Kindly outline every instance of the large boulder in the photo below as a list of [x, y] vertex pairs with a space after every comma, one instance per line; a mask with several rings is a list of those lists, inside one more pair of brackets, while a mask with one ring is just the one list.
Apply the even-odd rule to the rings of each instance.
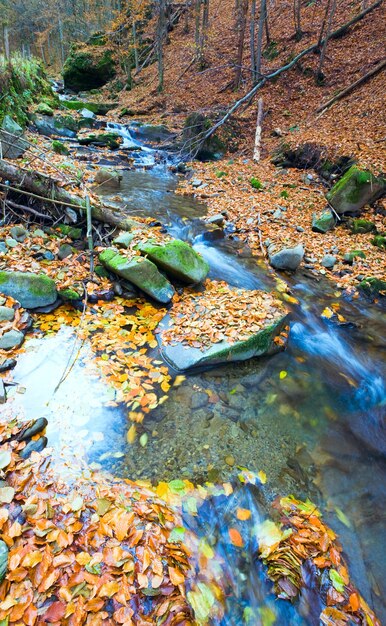
[[300, 244], [292, 248], [283, 248], [277, 252], [273, 251], [270, 251], [269, 258], [270, 263], [273, 268], [280, 270], [286, 270], [295, 271], [299, 266], [304, 256], [304, 247]]
[[386, 182], [384, 178], [376, 177], [368, 171], [360, 169], [356, 166], [352, 166], [327, 194], [327, 199], [331, 205], [338, 214], [351, 213], [356, 213], [362, 209], [366, 204], [370, 204], [384, 193], [386, 186]]
[[136, 286], [157, 301], [164, 304], [169, 303], [174, 295], [174, 289], [165, 276], [162, 275], [157, 268], [150, 260], [140, 256], [135, 256], [131, 258], [125, 256], [113, 248], [109, 248], [101, 253], [99, 258], [103, 265], [111, 272], [123, 278]]
[[187, 243], [180, 240], [175, 240], [162, 244], [153, 243], [149, 242], [138, 245], [138, 249], [150, 259], [154, 263], [168, 274], [184, 282], [191, 284], [202, 282], [206, 277], [210, 269], [208, 263]]
[[49, 137], [53, 136], [56, 137], [75, 138], [77, 134], [78, 126], [75, 120], [68, 116], [49, 117], [41, 115], [36, 116], [33, 123], [40, 135], [41, 134]]
[[245, 360], [255, 357], [272, 354], [283, 348], [284, 342], [279, 336], [288, 321], [288, 313], [284, 305], [272, 294], [261, 291], [253, 291], [237, 290], [223, 284], [209, 281], [206, 285], [207, 289], [194, 295], [187, 295], [174, 305], [170, 313], [161, 322], [157, 332], [162, 356], [166, 362], [176, 370], [185, 371], [200, 367]]
[[30, 273], [11, 271], [0, 271], [0, 293], [10, 296], [19, 301], [23, 308], [32, 309], [39, 307], [44, 307], [53, 304], [57, 298], [57, 291], [54, 281], [50, 278], [42, 274], [39, 275]]
[[134, 139], [136, 139], [146, 144], [147, 143], [151, 144], [158, 143], [170, 142], [175, 139], [176, 135], [169, 130], [165, 125], [160, 125], [146, 124], [139, 122], [134, 122], [130, 124], [130, 133]]
[[2, 156], [10, 159], [14, 159], [18, 158], [24, 154], [28, 147], [28, 143], [23, 138], [23, 130], [19, 124], [13, 120], [8, 114], [4, 119], [0, 132], [0, 141]]
[[85, 46], [80, 47], [73, 47], [63, 67], [63, 77], [65, 87], [76, 92], [83, 90], [88, 90], [98, 88], [104, 85], [116, 75], [116, 64], [113, 56], [113, 52], [110, 48], [93, 46], [91, 50]]
[[78, 136], [78, 141], [80, 145], [94, 145], [100, 147], [106, 147], [112, 150], [115, 150], [119, 148], [122, 140], [118, 134], [113, 132], [106, 132], [108, 133], [92, 134], [85, 136]]

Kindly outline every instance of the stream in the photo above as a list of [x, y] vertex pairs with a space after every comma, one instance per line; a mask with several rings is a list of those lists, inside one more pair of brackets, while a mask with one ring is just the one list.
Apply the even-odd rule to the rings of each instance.
[[[301, 499], [310, 498], [321, 510], [327, 522], [340, 537], [354, 583], [381, 620], [386, 617], [386, 561], [382, 549], [384, 541], [386, 482], [386, 400], [385, 361], [381, 343], [386, 331], [384, 311], [362, 300], [343, 300], [326, 278], [317, 283], [301, 273], [285, 278], [298, 302], [293, 308], [288, 348], [277, 355], [192, 373], [180, 386], [170, 390], [168, 400], [149, 414], [142, 425], [149, 438], [146, 447], [128, 445], [126, 436], [129, 425], [124, 409], [107, 405], [114, 395], [93, 366], [91, 350], [86, 342], [80, 346], [78, 360], [57, 393], [55, 389], [66, 365], [76, 331], [65, 326], [56, 334], [40, 339], [31, 338], [18, 361], [14, 376], [24, 387], [12, 395], [11, 407], [30, 418], [46, 416], [49, 421], [47, 436], [66, 472], [76, 472], [76, 458], [86, 457], [88, 462], [125, 478], [158, 481], [186, 478], [195, 483], [235, 481], [238, 465], [268, 475], [263, 489], [241, 486], [228, 498], [215, 496], [203, 504], [197, 517], [186, 517], [186, 525], [210, 542], [222, 559], [221, 575], [227, 586], [226, 614], [214, 623], [229, 626], [241, 624], [320, 624], [306, 590], [298, 608], [275, 598], [251, 541], [242, 552], [230, 545], [227, 531], [232, 513], [239, 506], [253, 511], [250, 526], [267, 517], [267, 507], [273, 498], [291, 493]], [[206, 236], [205, 203], [175, 193], [179, 180], [169, 169], [176, 156], [140, 143], [125, 126], [108, 125], [124, 137], [123, 147], [134, 160], [134, 169], [123, 169], [120, 192], [103, 184], [99, 194], [130, 216], [152, 217], [173, 236], [188, 241], [210, 264], [210, 277], [246, 289], [267, 289], [274, 284], [271, 271], [244, 252], [241, 242], [227, 238], [212, 241]], [[321, 317], [322, 310], [338, 301], [345, 324]], [[246, 607], [253, 613], [249, 623], [246, 619]]]

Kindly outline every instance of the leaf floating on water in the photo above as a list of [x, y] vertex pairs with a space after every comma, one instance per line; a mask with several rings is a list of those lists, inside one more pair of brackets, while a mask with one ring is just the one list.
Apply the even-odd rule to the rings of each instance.
[[140, 438], [139, 441], [141, 446], [144, 447], [147, 445], [148, 439], [148, 435], [147, 433], [143, 433]]
[[335, 314], [333, 310], [331, 308], [327, 307], [323, 310], [321, 316], [327, 319], [331, 319]]
[[320, 616], [320, 621], [326, 626], [345, 626], [349, 621], [349, 616], [339, 610], [332, 607], [326, 607]]
[[339, 593], [343, 593], [345, 588], [344, 582], [342, 578], [338, 572], [334, 569], [330, 569], [329, 574], [329, 576], [334, 587]]
[[287, 371], [282, 370], [281, 372], [280, 370], [279, 378], [282, 379], [286, 378], [288, 374]]
[[77, 496], [71, 501], [70, 505], [73, 512], [76, 512], [82, 509], [84, 502], [83, 498], [81, 496]]
[[197, 589], [193, 591], [189, 591], [187, 595], [188, 600], [194, 612], [195, 618], [200, 625], [206, 624], [211, 613], [212, 608], [216, 602], [216, 598], [210, 587], [202, 582], [197, 582]]
[[345, 514], [340, 508], [336, 507], [335, 506], [335, 511], [339, 520], [346, 526], [349, 528], [351, 527], [351, 523], [347, 516]]
[[129, 444], [133, 444], [136, 438], [136, 435], [137, 433], [135, 424], [132, 424], [129, 429], [127, 433], [127, 441]]
[[231, 527], [228, 531], [230, 539], [233, 545], [237, 547], [242, 547], [244, 546], [244, 542], [242, 537], [240, 533], [237, 529]]
[[249, 509], [239, 508], [238, 508], [236, 513], [237, 517], [240, 521], [245, 521], [251, 518], [251, 512]]
[[265, 472], [261, 470], [260, 470], [257, 475], [259, 479], [262, 484], [265, 484], [267, 480], [267, 476]]
[[12, 501], [14, 497], [15, 493], [14, 487], [10, 487], [6, 486], [8, 487], [1, 487], [0, 490], [0, 502], [10, 504]]
[[186, 492], [186, 485], [184, 481], [177, 479], [170, 481], [168, 484], [171, 492], [178, 495], [184, 495]]
[[1, 452], [0, 453], [0, 469], [3, 469], [7, 467], [10, 463], [12, 458], [11, 453], [10, 451], [6, 450]]

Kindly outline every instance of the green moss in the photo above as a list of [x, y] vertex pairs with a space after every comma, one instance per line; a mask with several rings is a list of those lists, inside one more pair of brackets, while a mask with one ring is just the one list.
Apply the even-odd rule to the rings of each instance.
[[82, 299], [83, 295], [83, 291], [80, 293], [74, 289], [68, 288], [64, 289], [58, 291], [59, 295], [62, 300], [71, 302], [72, 301], [77, 301]]
[[43, 102], [49, 99], [50, 106], [55, 107], [58, 103], [58, 96], [53, 92], [52, 87], [46, 75], [41, 62], [33, 57], [27, 59], [19, 55], [13, 55], [10, 60], [6, 60], [4, 56], [0, 55], [0, 125], [7, 114], [11, 114], [12, 118], [24, 127], [28, 122], [28, 107], [34, 103]]
[[376, 235], [371, 241], [372, 244], [377, 247], [386, 249], [386, 236], [382, 235]]
[[314, 232], [325, 233], [335, 227], [336, 221], [335, 217], [330, 210], [330, 209], [323, 210], [318, 216], [314, 214], [312, 221], [312, 229]]
[[110, 271], [130, 282], [157, 301], [165, 304], [171, 301], [174, 294], [174, 289], [167, 279], [159, 272], [155, 264], [149, 260], [142, 257], [136, 256], [130, 259], [120, 254], [114, 248], [109, 248], [101, 253], [99, 258], [102, 264]]
[[36, 110], [36, 112], [43, 115], [52, 116], [54, 115], [54, 111], [51, 106], [50, 106], [44, 102], [40, 102]]
[[361, 281], [359, 286], [362, 291], [367, 295], [371, 297], [378, 297], [379, 295], [386, 296], [386, 281], [379, 279], [375, 277], [368, 277]]
[[354, 250], [347, 253], [344, 256], [344, 262], [350, 264], [351, 266], [356, 258], [360, 258], [365, 259], [366, 257], [365, 253], [361, 250]]
[[285, 198], [283, 199], [288, 199], [289, 197], [288, 191], [284, 190], [280, 193], [280, 197]]
[[198, 283], [203, 281], [206, 277], [210, 269], [207, 263], [188, 243], [178, 240], [174, 240], [165, 244], [157, 244], [147, 243], [138, 245], [138, 249], [150, 259], [154, 263], [168, 274], [188, 283]]
[[351, 232], [354, 234], [361, 234], [365, 233], [376, 232], [376, 227], [374, 223], [370, 221], [365, 219], [357, 218], [358, 219], [353, 219], [350, 225]]
[[80, 145], [93, 145], [110, 148], [112, 150], [119, 149], [120, 145], [119, 135], [112, 133], [103, 133], [98, 135], [91, 134], [86, 137], [78, 137], [78, 141]]
[[253, 188], [259, 190], [263, 188], [263, 184], [258, 178], [254, 177], [252, 177], [249, 182]]
[[26, 308], [35, 308], [41, 306], [46, 306], [55, 302], [57, 295], [55, 284], [52, 279], [42, 274], [38, 275], [30, 273], [0, 271], [0, 293], [11, 296], [20, 302], [21, 305]]
[[353, 212], [360, 210], [366, 203], [370, 203], [376, 199], [385, 189], [385, 181], [381, 178], [375, 177], [371, 172], [363, 170], [354, 165], [349, 169], [327, 194], [327, 198], [330, 203], [338, 213]]
[[92, 102], [86, 102], [77, 100], [73, 100], [69, 101], [61, 101], [62, 106], [68, 109], [72, 110], [79, 111], [83, 109], [87, 109], [97, 115], [105, 115], [112, 109], [117, 105], [113, 104]]
[[77, 240], [82, 238], [82, 229], [68, 225], [62, 224], [61, 224], [57, 227], [64, 236], [67, 236], [73, 240]]
[[100, 87], [104, 85], [116, 75], [116, 71], [115, 62], [113, 58], [113, 51], [109, 48], [96, 53], [95, 48], [92, 50], [85, 48], [80, 50], [73, 48], [65, 62], [63, 69], [63, 78], [66, 87], [76, 91], [87, 90]]
[[65, 144], [58, 140], [54, 140], [51, 145], [54, 152], [58, 154], [67, 155], [69, 154], [69, 151]]

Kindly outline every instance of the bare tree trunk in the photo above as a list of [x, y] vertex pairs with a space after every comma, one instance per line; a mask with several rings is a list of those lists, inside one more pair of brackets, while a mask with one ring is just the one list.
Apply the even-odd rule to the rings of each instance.
[[255, 43], [256, 27], [255, 23], [256, 17], [256, 0], [252, 0], [251, 5], [250, 31], [250, 50], [251, 62], [252, 82], [255, 83], [257, 78], [256, 65], [256, 52]]
[[256, 127], [253, 160], [257, 162], [260, 160], [261, 152], [260, 154], [261, 137], [262, 131], [263, 109], [263, 100], [261, 97], [258, 102], [258, 110]]
[[244, 47], [245, 33], [247, 20], [248, 6], [249, 0], [240, 0], [239, 5], [237, 24], [238, 32], [238, 48], [234, 82], [234, 88], [237, 89], [240, 85], [242, 73], [242, 67], [244, 51]]
[[318, 42], [318, 46], [320, 49], [322, 42], [325, 28], [330, 9], [330, 0], [327, 0], [327, 3], [326, 8], [321, 26]]
[[58, 28], [60, 45], [61, 55], [61, 63], [63, 67], [65, 59], [64, 46], [63, 27], [60, 13], [58, 13]]
[[300, 41], [303, 35], [303, 33], [301, 27], [301, 0], [294, 0], [294, 4], [293, 6], [294, 12], [295, 34], [295, 39], [296, 41]]
[[320, 54], [320, 58], [318, 67], [316, 75], [316, 79], [317, 83], [321, 84], [324, 80], [323, 65], [325, 57], [326, 50], [330, 37], [332, 24], [334, 16], [336, 9], [336, 0], [331, 0], [331, 7], [328, 20], [326, 36], [324, 40], [322, 48]]
[[9, 35], [9, 29], [7, 25], [4, 25], [3, 31], [4, 41], [4, 48], [5, 58], [8, 60], [10, 57]]
[[266, 0], [261, 0], [260, 9], [259, 23], [257, 43], [256, 60], [256, 74], [258, 78], [261, 74], [262, 46], [263, 36], [264, 24], [266, 20]]
[[132, 26], [133, 46], [134, 52], [135, 68], [137, 72], [139, 67], [138, 49], [137, 44], [138, 44], [137, 39], [136, 26], [136, 22], [134, 19]]
[[271, 42], [271, 38], [269, 29], [268, 12], [268, 8], [266, 4], [265, 11], [266, 15], [265, 16], [265, 23], [264, 21], [265, 26], [266, 38], [267, 46]]
[[164, 67], [163, 44], [165, 34], [166, 2], [165, 0], [159, 0], [159, 12], [157, 28], [157, 48], [158, 70], [158, 91], [161, 92], [163, 91], [164, 81]]

